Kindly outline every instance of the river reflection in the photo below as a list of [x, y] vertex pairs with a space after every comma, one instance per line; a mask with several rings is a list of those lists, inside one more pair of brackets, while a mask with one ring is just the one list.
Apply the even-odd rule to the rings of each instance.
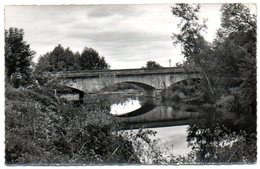
[[110, 106], [110, 112], [111, 114], [116, 116], [120, 115], [124, 115], [128, 113], [138, 109], [141, 108], [142, 105], [140, 103], [137, 97], [135, 99], [131, 98], [128, 98], [128, 99], [124, 101], [119, 103], [113, 104]]
[[[129, 98], [123, 100], [125, 101], [115, 103], [110, 106], [110, 113], [115, 116], [118, 117], [124, 117], [128, 119], [131, 117], [136, 117], [141, 119], [143, 114], [143, 116], [151, 114], [156, 114], [156, 112], [159, 112], [164, 111], [166, 114], [170, 112], [171, 113], [173, 112], [173, 108], [169, 106], [163, 106], [160, 102], [160, 101], [154, 99], [141, 97], [131, 97]], [[143, 125], [138, 125], [134, 127], [134, 124], [130, 127], [134, 130], [133, 128], [145, 127], [147, 129], [151, 129], [157, 132], [156, 136], [151, 136], [152, 139], [159, 139], [160, 148], [167, 156], [167, 151], [172, 148], [173, 148], [171, 152], [171, 154], [178, 156], [179, 155], [184, 155], [188, 154], [191, 150], [191, 149], [186, 141], [187, 135], [188, 135], [187, 131], [188, 125], [174, 126], [163, 127], [149, 126], [153, 128], [146, 127]]]
[[[201, 111], [193, 105], [185, 105], [185, 103], [181, 105], [171, 104], [164, 104], [159, 100], [141, 97], [131, 97], [129, 98], [123, 98], [124, 101], [118, 102], [118, 101], [110, 106], [110, 112], [118, 120], [122, 123], [120, 130], [134, 130], [141, 128], [151, 129], [157, 132], [155, 139], [159, 139], [160, 148], [167, 156], [167, 151], [173, 155], [177, 156], [181, 155], [185, 155], [195, 150], [196, 157], [199, 162], [241, 162], [246, 155], [248, 163], [256, 160], [256, 137], [255, 133], [256, 123], [254, 119], [256, 117], [244, 117], [235, 112], [229, 112], [215, 111], [210, 108], [206, 108], [206, 110]], [[222, 145], [223, 141], [228, 144]], [[243, 156], [240, 155], [246, 153], [248, 153]], [[116, 98], [121, 98], [117, 96]]]

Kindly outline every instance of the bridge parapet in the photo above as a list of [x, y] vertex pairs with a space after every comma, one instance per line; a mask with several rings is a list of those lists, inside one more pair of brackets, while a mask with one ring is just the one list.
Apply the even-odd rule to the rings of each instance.
[[198, 69], [191, 68], [185, 67], [163, 67], [165, 68], [150, 69], [146, 68], [138, 69], [125, 69], [105, 70], [95, 70], [91, 71], [87, 70], [83, 71], [72, 71], [60, 72], [56, 74], [57, 77], [62, 79], [71, 78], [82, 78], [99, 77], [118, 76], [123, 76], [142, 75], [147, 75], [170, 74], [179, 74], [186, 73], [184, 74], [191, 73], [198, 73], [201, 71]]

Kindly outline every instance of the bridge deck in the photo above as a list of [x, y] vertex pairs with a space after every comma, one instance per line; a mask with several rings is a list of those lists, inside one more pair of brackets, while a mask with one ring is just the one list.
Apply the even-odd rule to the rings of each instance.
[[167, 74], [176, 73], [174, 74], [183, 73], [199, 73], [199, 69], [190, 68], [178, 67], [163, 67], [165, 68], [150, 69], [146, 68], [138, 69], [125, 69], [105, 70], [91, 70], [75, 71], [71, 71], [61, 72], [57, 73], [57, 77], [60, 78], [74, 78], [89, 77], [93, 77], [112, 76], [120, 76], [139, 75], [163, 74]]

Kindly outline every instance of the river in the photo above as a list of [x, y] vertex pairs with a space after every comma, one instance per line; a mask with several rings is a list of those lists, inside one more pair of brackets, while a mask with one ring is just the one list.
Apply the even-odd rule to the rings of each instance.
[[[169, 148], [173, 147], [174, 151], [172, 153], [177, 156], [178, 155], [183, 155], [188, 154], [191, 150], [191, 149], [186, 141], [187, 135], [187, 131], [188, 125], [182, 125], [178, 126], [156, 127], [151, 128], [147, 127], [146, 129], [151, 129], [157, 132], [156, 136], [150, 138], [155, 139], [159, 139], [159, 144], [161, 145], [161, 149], [165, 150]], [[110, 107], [110, 113], [113, 115], [117, 116], [122, 115], [126, 115], [137, 110], [141, 108], [145, 103], [143, 102], [144, 98], [140, 96], [136, 96], [134, 97], [128, 97], [125, 101], [117, 103], [112, 104]], [[139, 112], [140, 114], [144, 113], [148, 113], [150, 111], [146, 112], [145, 111], [143, 112]], [[151, 110], [152, 113], [156, 112]], [[138, 129], [133, 129], [136, 130]]]
[[[107, 107], [112, 115], [123, 124], [118, 130], [128, 131], [127, 130], [137, 131], [139, 128], [150, 129], [158, 133], [154, 136], [150, 136], [151, 139], [159, 139], [158, 145], [163, 152], [167, 155], [167, 150], [171, 155], [178, 156], [186, 155], [194, 149], [203, 154], [203, 158], [204, 162], [209, 162], [218, 155], [223, 156], [217, 153], [222, 152], [222, 149], [226, 146], [219, 146], [220, 144], [232, 146], [234, 142], [243, 137], [247, 137], [249, 134], [254, 132], [255, 126], [250, 124], [252, 119], [246, 119], [235, 113], [218, 111], [210, 112], [213, 111], [209, 108], [201, 112], [197, 105], [185, 104], [186, 103], [163, 102], [162, 100], [154, 98], [146, 98], [140, 94], [135, 94], [121, 92], [117, 93], [108, 93], [105, 95], [99, 95], [100, 98], [108, 100], [109, 106]], [[233, 151], [231, 147], [227, 153], [232, 153]]]

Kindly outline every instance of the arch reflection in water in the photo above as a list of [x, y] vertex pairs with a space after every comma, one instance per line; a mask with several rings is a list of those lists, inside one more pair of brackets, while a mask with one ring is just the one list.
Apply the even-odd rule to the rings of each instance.
[[184, 125], [188, 125], [192, 123], [198, 122], [201, 117], [203, 117], [204, 113], [198, 112], [192, 112], [186, 111], [182, 109], [177, 110], [171, 106], [163, 105], [160, 100], [153, 99], [149, 98], [136, 97], [134, 98], [129, 98], [125, 101], [118, 104], [111, 105], [111, 109], [110, 113], [116, 117], [117, 117], [120, 122], [123, 122], [122, 128], [126, 129], [131, 128], [138, 128], [143, 127], [141, 128], [159, 127]]
[[114, 104], [113, 103], [110, 107], [110, 113], [115, 116], [125, 115], [126, 114], [133, 111], [138, 109], [142, 106], [137, 98], [133, 99], [134, 98], [129, 98], [125, 101], [120, 103]]
[[204, 124], [208, 121], [212, 121], [212, 118], [215, 122], [219, 123], [233, 122], [235, 115], [232, 113], [227, 113], [223, 114], [223, 113], [216, 115], [216, 113], [209, 113], [205, 111], [200, 111], [199, 107], [195, 105], [191, 105], [183, 103], [179, 105], [173, 103], [169, 105], [161, 102], [155, 99], [149, 99], [146, 98], [142, 99], [138, 99], [140, 104], [136, 110], [132, 107], [132, 112], [123, 111], [127, 113], [118, 114], [120, 115], [115, 115], [117, 120], [122, 123], [121, 128], [122, 129], [150, 128], [158, 127], [175, 126], [187, 125], [200, 124]]
[[110, 105], [110, 113], [115, 116], [118, 117], [131, 117], [143, 114], [148, 112], [152, 110], [156, 107], [156, 105], [153, 99], [138, 97], [134, 98], [129, 98], [125, 101], [120, 103]]

